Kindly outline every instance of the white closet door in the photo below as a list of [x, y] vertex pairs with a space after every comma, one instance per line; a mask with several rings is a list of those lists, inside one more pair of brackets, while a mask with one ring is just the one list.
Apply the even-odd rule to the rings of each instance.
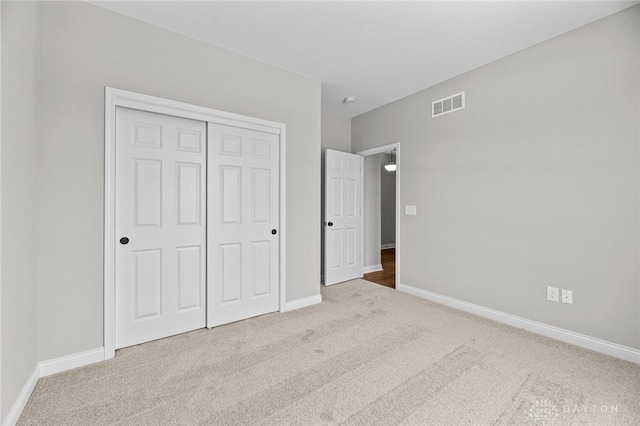
[[326, 153], [325, 176], [325, 267], [324, 276], [325, 286], [357, 278], [362, 277], [362, 232], [361, 179], [362, 157], [358, 155], [327, 149]]
[[208, 249], [208, 303], [207, 326], [211, 327], [276, 311], [279, 307], [279, 135], [210, 123], [208, 127]]
[[206, 264], [206, 205], [205, 200], [206, 123], [158, 114], [123, 108], [116, 109], [116, 233], [118, 240], [116, 244], [116, 349], [204, 327], [206, 318], [205, 268]]

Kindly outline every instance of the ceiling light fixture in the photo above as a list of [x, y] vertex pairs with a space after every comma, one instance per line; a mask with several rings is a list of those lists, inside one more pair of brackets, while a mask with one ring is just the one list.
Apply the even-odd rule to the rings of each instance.
[[343, 101], [344, 104], [351, 104], [355, 102], [355, 97], [351, 96], [344, 98]]
[[391, 158], [389, 163], [384, 166], [385, 169], [389, 172], [395, 172], [397, 169], [397, 165], [395, 161], [395, 151], [392, 151], [391, 154]]

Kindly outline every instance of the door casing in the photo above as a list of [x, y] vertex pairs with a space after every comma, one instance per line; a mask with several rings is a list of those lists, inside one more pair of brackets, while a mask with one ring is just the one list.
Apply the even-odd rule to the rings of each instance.
[[116, 264], [115, 249], [116, 245], [115, 218], [116, 184], [115, 179], [116, 149], [116, 107], [123, 107], [190, 119], [239, 127], [276, 134], [280, 137], [279, 203], [280, 233], [279, 256], [279, 312], [284, 310], [286, 299], [286, 124], [246, 116], [161, 98], [109, 87], [105, 87], [105, 168], [104, 183], [105, 187], [104, 198], [104, 266], [103, 270], [104, 290], [104, 355], [106, 360], [115, 357], [115, 268]]
[[[402, 168], [401, 166], [400, 143], [398, 142], [393, 143], [373, 148], [357, 152], [355, 154], [365, 157], [395, 150], [396, 152], [396, 162], [397, 166], [396, 175], [396, 201], [395, 199], [396, 209], [395, 238], [396, 238], [395, 247], [395, 275], [396, 291], [401, 281], [400, 277], [401, 253], [401, 234], [400, 230], [401, 222], [401, 172]], [[364, 196], [364, 172], [362, 167], [361, 183], [362, 187], [360, 193], [363, 198]], [[360, 242], [362, 249], [364, 246], [364, 233], [362, 233]], [[363, 202], [361, 199], [361, 206]]]

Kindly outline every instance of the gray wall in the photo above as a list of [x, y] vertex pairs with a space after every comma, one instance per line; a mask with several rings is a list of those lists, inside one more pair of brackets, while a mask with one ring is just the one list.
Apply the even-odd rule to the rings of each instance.
[[26, 382], [37, 366], [36, 281], [35, 267], [36, 251], [35, 217], [37, 209], [37, 191], [38, 159], [37, 148], [39, 135], [38, 128], [38, 105], [41, 22], [41, 5], [36, 3], [19, 4], [3, 1], [0, 5], [2, 12], [2, 111], [1, 204], [2, 208], [0, 225], [2, 261], [1, 278], [2, 285], [1, 328], [1, 405], [0, 420], [5, 418]]
[[363, 253], [363, 267], [379, 265], [381, 262], [381, 255], [380, 251], [381, 241], [381, 202], [380, 193], [382, 158], [384, 154], [378, 154], [364, 157], [363, 189], [363, 238], [364, 242]]
[[396, 172], [389, 172], [383, 167], [391, 161], [391, 154], [383, 154], [381, 169], [381, 185], [380, 189], [381, 193], [381, 245], [395, 244], [396, 212]]
[[[622, 12], [490, 64], [355, 118], [352, 122], [352, 148], [357, 151], [399, 140], [402, 146], [402, 204], [417, 204], [418, 216], [402, 216], [402, 283], [631, 347], [640, 348], [639, 230], [640, 56], [640, 5]], [[468, 104], [464, 110], [432, 119], [430, 115], [431, 101], [465, 90]], [[574, 305], [545, 301], [548, 284], [574, 291]]]
[[331, 112], [322, 109], [321, 116], [321, 145], [323, 149], [331, 149], [346, 152], [351, 152], [351, 119], [339, 116]]
[[38, 226], [38, 297], [39, 359], [44, 360], [100, 347], [103, 343], [103, 255], [104, 85], [285, 123], [287, 127], [287, 299], [292, 300], [319, 294], [319, 262], [320, 234], [317, 226], [320, 220], [320, 84], [239, 55], [234, 54], [83, 2], [46, 2], [44, 6], [42, 82], [42, 129]]

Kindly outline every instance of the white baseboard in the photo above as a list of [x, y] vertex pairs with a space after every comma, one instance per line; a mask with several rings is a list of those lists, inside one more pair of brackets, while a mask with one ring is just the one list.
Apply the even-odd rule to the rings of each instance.
[[2, 422], [2, 426], [15, 426], [25, 407], [40, 377], [38, 365], [34, 370], [27, 380], [19, 395], [5, 418]]
[[409, 294], [486, 318], [552, 338], [601, 353], [640, 364], [640, 350], [621, 345], [596, 338], [546, 324], [513, 315], [445, 296], [422, 289], [399, 283], [396, 290]]
[[385, 244], [381, 245], [381, 250], [390, 249], [394, 249], [395, 247], [395, 243], [390, 243], [392, 244]]
[[290, 311], [299, 309], [321, 303], [322, 299], [321, 293], [316, 295], [307, 297], [287, 302], [285, 304], [281, 309], [280, 312], [284, 313]]
[[49, 360], [43, 361], [39, 363], [40, 377], [45, 377], [54, 374], [66, 371], [105, 360], [104, 349], [103, 347], [82, 352]]
[[11, 409], [2, 423], [3, 426], [12, 426], [16, 424], [36, 385], [39, 378], [66, 371], [105, 360], [104, 353], [104, 348], [98, 348], [96, 349], [87, 351], [40, 362], [28, 379]]
[[383, 269], [382, 264], [377, 264], [375, 265], [363, 266], [362, 269], [363, 274], [371, 273], [373, 272], [382, 271]]

